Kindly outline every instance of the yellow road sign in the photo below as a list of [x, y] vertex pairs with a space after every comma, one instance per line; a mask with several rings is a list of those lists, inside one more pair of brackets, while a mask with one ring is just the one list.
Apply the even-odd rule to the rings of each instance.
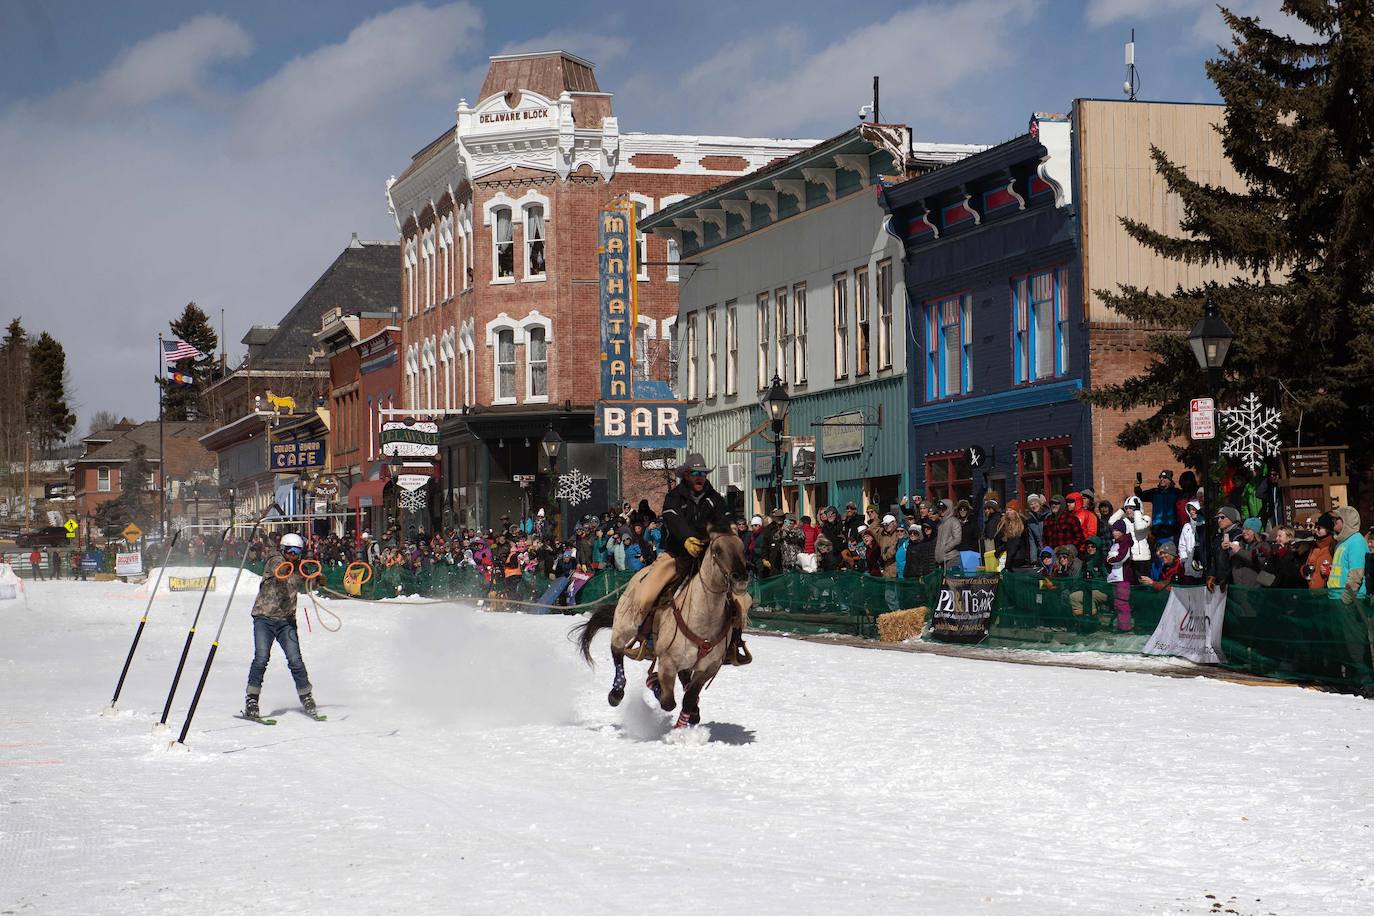
[[130, 523], [121, 533], [125, 540], [130, 541], [135, 541], [141, 538], [143, 533], [141, 529], [134, 523]]
[[78, 528], [78, 523], [73, 519], [68, 519], [64, 525], [66, 532], [67, 539], [75, 539]]

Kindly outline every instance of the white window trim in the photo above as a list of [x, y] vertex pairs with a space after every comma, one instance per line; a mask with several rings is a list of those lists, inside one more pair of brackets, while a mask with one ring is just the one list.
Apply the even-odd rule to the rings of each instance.
[[768, 390], [770, 377], [768, 370], [772, 347], [769, 337], [772, 303], [771, 292], [756, 294], [756, 318], [755, 322], [756, 344], [756, 372], [759, 391]]
[[[638, 242], [643, 239], [644, 256], [643, 261], [647, 262], [649, 258], [648, 254], [649, 244], [648, 235], [638, 228], [638, 217], [636, 223], [636, 263], [637, 270], [636, 279], [641, 282], [650, 280], [648, 267], [638, 256]], [[639, 218], [647, 217], [655, 212], [654, 198], [645, 195], [631, 192], [626, 194], [625, 197], [637, 204], [641, 205], [642, 211]]]
[[[793, 384], [799, 386], [807, 385], [807, 356], [806, 349], [809, 324], [807, 312], [808, 289], [805, 281], [793, 285], [791, 292], [791, 313], [792, 317], [791, 332], [792, 336], [791, 347], [793, 362]], [[802, 300], [798, 301], [798, 289], [804, 294]]]
[[677, 316], [664, 319], [661, 323], [661, 337], [668, 342], [668, 348], [666, 373], [668, 377], [668, 382], [670, 387], [676, 395], [680, 390], [679, 380], [674, 376], [678, 374], [673, 372], [673, 360], [672, 356], [673, 350], [677, 349], [679, 355], [678, 364], [679, 372], [681, 368], [680, 350], [675, 337], [677, 321]]
[[539, 395], [531, 395], [532, 388], [533, 366], [530, 356], [530, 331], [537, 327], [543, 330], [545, 343], [545, 378], [546, 391], [551, 391], [551, 334], [548, 325], [538, 322], [533, 322], [522, 327], [521, 332], [524, 336], [525, 350], [525, 386], [526, 396], [522, 402], [529, 404], [549, 403], [549, 394]]
[[[848, 314], [849, 310], [849, 274], [845, 272], [833, 276], [831, 285], [832, 299], [832, 327], [835, 335], [834, 354], [834, 375], [835, 381], [847, 380], [849, 373], [848, 348], [849, 330]], [[841, 289], [845, 290], [843, 300], [838, 294]]]
[[517, 350], [521, 342], [521, 333], [519, 327], [514, 322], [496, 326], [494, 321], [488, 328], [493, 363], [492, 394], [492, 405], [499, 405], [517, 404], [518, 391], [514, 392], [508, 397], [499, 396], [501, 364], [499, 359], [500, 351], [497, 336], [500, 332], [508, 330], [512, 333], [514, 364], [518, 365], [519, 359]]
[[726, 322], [725, 327], [725, 373], [724, 396], [729, 397], [738, 395], [738, 370], [739, 366], [738, 353], [739, 346], [738, 305], [737, 300], [731, 300], [725, 303]]
[[[896, 333], [897, 287], [893, 259], [887, 258], [878, 262], [875, 266], [877, 281], [874, 288], [879, 292], [877, 306], [878, 336], [878, 358], [877, 371], [881, 372], [891, 370], [894, 365], [894, 337]], [[884, 286], [882, 279], [885, 265], [888, 278], [888, 303], [890, 323], [884, 324], [882, 294]]]
[[713, 306], [705, 310], [704, 328], [706, 345], [706, 379], [705, 398], [714, 399], [717, 395], [719, 349], [718, 344], [718, 310]]
[[640, 365], [639, 355], [637, 349], [634, 354], [635, 360], [635, 378], [649, 380], [650, 341], [657, 339], [657, 331], [658, 323], [653, 319], [640, 314], [637, 324], [635, 334], [636, 340], [640, 329], [644, 330], [645, 349], [643, 365]]
[[496, 210], [507, 209], [511, 212], [512, 226], [512, 244], [514, 244], [514, 230], [516, 215], [521, 209], [517, 200], [499, 191], [483, 205], [483, 226], [490, 229], [490, 250], [492, 259], [490, 283], [494, 285], [514, 284], [516, 280], [514, 273], [514, 258], [512, 276], [501, 278], [498, 274], [499, 267], [497, 255], [495, 231], [496, 225]]
[[[111, 492], [113, 477], [111, 468], [107, 467], [99, 467], [97, 470], [97, 492]], [[101, 478], [103, 472], [103, 481]]]
[[[522, 238], [521, 243], [523, 255], [523, 282], [546, 282], [548, 277], [549, 230], [551, 215], [551, 203], [548, 197], [532, 189], [526, 191], [518, 200]], [[528, 209], [537, 206], [542, 208], [544, 221], [545, 269], [544, 273], [537, 275], [531, 275], [529, 261], [529, 241], [527, 237], [528, 217]]]
[[[667, 255], [665, 259], [669, 262], [666, 267], [666, 281], [673, 283], [679, 282], [680, 274], [678, 262], [681, 255], [681, 247], [676, 240], [669, 238], [666, 244]], [[659, 198], [658, 207], [660, 211], [676, 203], [686, 199], [690, 195], [680, 194], [674, 194]]]
[[696, 401], [699, 376], [699, 345], [697, 313], [693, 312], [688, 316], [686, 338], [687, 384], [687, 399]]

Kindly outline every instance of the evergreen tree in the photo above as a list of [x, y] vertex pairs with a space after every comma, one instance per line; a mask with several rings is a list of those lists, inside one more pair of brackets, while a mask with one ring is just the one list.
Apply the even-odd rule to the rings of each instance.
[[29, 370], [29, 340], [20, 318], [14, 318], [10, 322], [0, 343], [0, 461], [7, 470], [15, 463], [22, 460], [28, 427], [26, 404]]
[[[181, 386], [166, 381], [164, 395], [164, 418], [170, 420], [186, 420], [200, 417], [199, 398], [202, 391], [218, 377], [219, 364], [213, 359], [186, 359], [178, 362], [174, 368], [193, 377], [196, 383], [192, 386]], [[193, 301], [185, 306], [179, 317], [169, 323], [172, 336], [194, 346], [208, 357], [213, 357], [219, 342], [207, 315]]]
[[152, 470], [145, 445], [138, 445], [130, 458], [119, 471], [120, 491], [119, 496], [100, 505], [96, 512], [96, 523], [106, 537], [113, 538], [118, 536], [130, 522], [137, 523], [144, 531], [151, 531], [155, 526], [157, 493], [148, 489]]
[[28, 425], [33, 441], [40, 454], [46, 454], [51, 448], [64, 442], [76, 423], [76, 417], [70, 410], [67, 403], [68, 381], [64, 349], [62, 344], [44, 331], [29, 349], [28, 387], [26, 404]]
[[[1233, 33], [1233, 45], [1206, 66], [1225, 104], [1224, 121], [1217, 126], [1226, 156], [1247, 185], [1242, 191], [1196, 182], [1157, 148], [1152, 153], [1157, 169], [1185, 206], [1180, 237], [1158, 232], [1129, 216], [1122, 221], [1130, 235], [1148, 248], [1173, 261], [1235, 268], [1239, 277], [1210, 291], [1235, 335], [1220, 392], [1221, 404], [1232, 404], [1257, 387], [1268, 402], [1282, 408], [1288, 435], [1301, 417], [1304, 443], [1349, 444], [1358, 481], [1369, 466], [1371, 448], [1362, 432], [1374, 418], [1374, 242], [1368, 216], [1374, 209], [1374, 8], [1367, 0], [1284, 0], [1283, 10], [1315, 33], [1308, 42], [1264, 28], [1256, 18], [1221, 12]], [[1138, 376], [1091, 391], [1086, 397], [1095, 405], [1117, 409], [1150, 408], [1153, 414], [1127, 424], [1117, 442], [1127, 449], [1187, 435], [1188, 400], [1207, 389], [1184, 335], [1198, 319], [1207, 288], [1177, 289], [1172, 294], [1125, 286], [1100, 295], [1125, 318], [1162, 328], [1151, 340], [1154, 361]], [[1175, 447], [1181, 461], [1201, 468], [1197, 449]]]

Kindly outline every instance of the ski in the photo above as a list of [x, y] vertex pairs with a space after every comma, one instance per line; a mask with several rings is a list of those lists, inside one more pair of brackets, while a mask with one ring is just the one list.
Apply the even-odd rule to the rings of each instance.
[[315, 713], [311, 713], [301, 709], [302, 714], [316, 721], [327, 721], [328, 717], [326, 715]]
[[242, 714], [235, 714], [235, 718], [241, 719], [247, 721], [262, 725], [272, 726], [277, 724], [277, 720], [273, 718], [252, 717]]

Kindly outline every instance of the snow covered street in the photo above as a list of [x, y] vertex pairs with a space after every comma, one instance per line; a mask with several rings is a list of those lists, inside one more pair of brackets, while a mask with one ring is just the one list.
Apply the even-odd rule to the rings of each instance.
[[[170, 718], [171, 734], [153, 732], [199, 594], [159, 595], [116, 716], [102, 716], [147, 594], [138, 586], [115, 583], [29, 583], [27, 598], [0, 603], [0, 913], [601, 913], [618, 912], [1046, 914], [1103, 913], [1369, 914], [1374, 908], [1374, 704], [1343, 695], [1136, 674], [1035, 667], [765, 638], [753, 639], [754, 666], [724, 671], [702, 698], [703, 727], [666, 737], [670, 717], [647, 706], [633, 688], [620, 710], [604, 704], [610, 676], [604, 635], [597, 640], [598, 669], [587, 670], [566, 638], [575, 618], [478, 613], [466, 607], [331, 602], [343, 628], [299, 633], [325, 723], [301, 715], [283, 659], [274, 651], [261, 701], [275, 728], [236, 720], [252, 650], [248, 611], [256, 583], [242, 585], [186, 748], [171, 751], [225, 602], [228, 575], [210, 598]], [[642, 684], [644, 665], [630, 664], [631, 685]]]

